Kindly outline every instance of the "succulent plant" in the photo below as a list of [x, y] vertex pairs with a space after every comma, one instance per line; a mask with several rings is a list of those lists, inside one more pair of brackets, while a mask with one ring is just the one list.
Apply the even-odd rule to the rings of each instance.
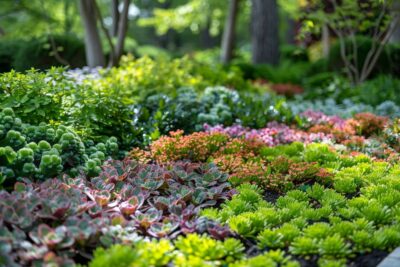
[[[235, 192], [227, 182], [228, 177], [211, 164], [176, 163], [166, 166], [151, 164], [141, 164], [128, 160], [107, 162], [99, 176], [89, 179], [84, 175], [75, 178], [49, 179], [40, 183], [34, 183], [28, 180], [16, 183], [14, 192], [0, 191], [0, 219], [0, 229], [4, 229], [1, 241], [6, 237], [11, 262], [17, 259], [23, 264], [29, 264], [35, 261], [43, 261], [48, 253], [54, 253], [56, 262], [67, 262], [76, 258], [78, 254], [94, 248], [100, 243], [108, 246], [115, 243], [138, 239], [138, 235], [159, 238], [174, 238], [180, 234], [197, 232], [208, 233], [222, 240], [232, 235], [231, 231], [210, 220], [199, 219], [199, 208], [219, 203], [231, 197]], [[30, 249], [21, 248], [19, 244], [26, 244]], [[207, 193], [201, 195], [199, 191]]]
[[0, 187], [3, 183], [5, 187], [10, 188], [18, 179], [25, 178], [29, 178], [33, 180], [43, 180], [49, 178], [53, 178], [64, 172], [75, 175], [80, 171], [87, 173], [89, 177], [98, 175], [101, 170], [99, 166], [107, 158], [117, 156], [118, 148], [117, 140], [112, 137], [107, 140], [105, 144], [99, 143], [95, 146], [94, 142], [90, 147], [85, 147], [83, 141], [73, 129], [60, 125], [56, 128], [50, 125], [45, 124], [33, 125], [23, 124], [19, 118], [16, 118], [12, 109], [7, 108], [0, 111]]

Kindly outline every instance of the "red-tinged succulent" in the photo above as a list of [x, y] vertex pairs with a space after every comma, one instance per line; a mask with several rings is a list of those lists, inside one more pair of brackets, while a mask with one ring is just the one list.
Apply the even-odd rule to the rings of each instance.
[[128, 216], [129, 216], [135, 213], [138, 208], [140, 208], [144, 201], [144, 197], [143, 196], [137, 195], [138, 196], [133, 196], [121, 203], [120, 202], [119, 208], [123, 215]]
[[111, 161], [104, 166], [100, 175], [89, 180], [84, 176], [75, 178], [51, 179], [39, 184], [29, 182], [15, 184], [16, 191], [9, 193], [5, 191], [0, 191], [0, 245], [8, 246], [10, 262], [16, 261], [23, 265], [52, 263], [61, 265], [69, 262], [77, 257], [86, 257], [86, 253], [100, 244], [110, 245], [116, 242], [128, 242], [138, 235], [157, 237], [174, 237], [187, 231], [186, 225], [193, 225], [194, 232], [200, 208], [215, 205], [230, 197], [235, 193], [227, 182], [228, 176], [222, 173], [212, 164], [195, 164], [184, 162], [164, 165], [142, 164], [129, 160]]
[[168, 235], [176, 230], [179, 226], [179, 222], [175, 220], [163, 220], [165, 221], [161, 222], [152, 223], [148, 231], [149, 234], [154, 237], [161, 238], [168, 236]]
[[111, 196], [109, 191], [103, 190], [104, 191], [95, 192], [94, 195], [95, 200], [97, 204], [103, 207], [104, 206], [108, 205], [108, 204], [110, 200]]
[[71, 247], [74, 243], [74, 239], [69, 235], [68, 230], [66, 226], [59, 226], [54, 229], [45, 224], [40, 224], [36, 230], [30, 232], [29, 237], [38, 245], [43, 244], [47, 246], [51, 250], [56, 248], [61, 249]]
[[162, 217], [162, 211], [159, 210], [155, 208], [151, 208], [144, 212], [137, 211], [134, 216], [132, 216], [138, 227], [138, 228], [143, 230], [146, 232], [149, 227], [154, 223], [158, 222]]

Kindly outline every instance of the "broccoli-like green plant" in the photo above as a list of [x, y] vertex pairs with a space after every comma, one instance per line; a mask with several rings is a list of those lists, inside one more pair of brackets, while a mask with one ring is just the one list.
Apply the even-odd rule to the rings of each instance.
[[61, 158], [57, 155], [43, 155], [39, 166], [40, 172], [46, 175], [45, 177], [53, 177], [60, 173], [63, 170]]
[[7, 108], [0, 111], [0, 186], [3, 182], [6, 187], [11, 187], [17, 178], [43, 179], [55, 177], [64, 172], [74, 176], [81, 172], [86, 172], [90, 178], [100, 173], [100, 166], [103, 161], [109, 158], [118, 156], [118, 146], [116, 138], [112, 137], [106, 140], [105, 144], [101, 143], [95, 144], [89, 141], [85, 142], [91, 146], [86, 147], [82, 139], [73, 129], [60, 125], [56, 127], [42, 123], [38, 125], [33, 125], [23, 124], [20, 119], [16, 118], [12, 109]]

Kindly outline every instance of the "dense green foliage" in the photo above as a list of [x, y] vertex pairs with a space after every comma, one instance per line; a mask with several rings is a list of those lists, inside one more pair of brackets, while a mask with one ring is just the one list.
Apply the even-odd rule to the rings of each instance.
[[100, 171], [100, 166], [105, 159], [118, 156], [118, 147], [117, 140], [111, 136], [105, 143], [99, 143], [95, 144], [88, 140], [83, 141], [76, 132], [66, 126], [60, 125], [56, 127], [42, 123], [38, 125], [25, 124], [16, 116], [11, 108], [7, 108], [0, 111], [0, 187], [4, 182], [4, 186], [12, 185], [16, 181], [22, 178], [28, 178], [36, 180], [42, 180], [48, 178], [52, 178], [64, 172], [72, 175], [76, 175], [80, 172], [85, 172], [90, 176], [97, 175]]
[[24, 71], [33, 68], [43, 70], [48, 69], [54, 66], [62, 66], [66, 64], [73, 68], [85, 66], [84, 54], [85, 56], [84, 46], [83, 42], [74, 36], [65, 34], [67, 35], [47, 35], [29, 40], [20, 39], [0, 41], [0, 72], [6, 72], [12, 69], [19, 71]]
[[102, 249], [96, 250], [94, 260], [88, 265], [91, 267], [97, 267], [102, 266], [106, 267], [119, 266], [165, 266], [172, 263], [176, 267], [193, 266], [200, 267], [203, 266], [217, 266], [224, 265], [233, 267], [238, 266], [274, 266], [295, 267], [299, 266], [298, 263], [285, 256], [283, 252], [279, 250], [274, 250], [249, 259], [243, 259], [244, 246], [240, 241], [232, 238], [228, 238], [223, 241], [214, 240], [206, 236], [202, 236], [191, 234], [186, 237], [177, 239], [173, 244], [165, 240], [149, 242], [139, 242], [133, 247], [116, 245], [106, 250]]

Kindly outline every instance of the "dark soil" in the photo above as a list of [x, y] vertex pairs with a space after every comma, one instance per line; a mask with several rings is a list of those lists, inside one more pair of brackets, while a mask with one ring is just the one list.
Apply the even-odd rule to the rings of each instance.
[[[376, 250], [366, 254], [356, 256], [355, 258], [351, 259], [348, 260], [347, 265], [349, 267], [376, 267], [389, 253], [384, 251]], [[302, 267], [317, 267], [318, 258], [314, 257], [308, 260], [302, 259], [304, 258], [292, 257], [296, 260], [299, 261]]]
[[349, 262], [348, 266], [351, 267], [376, 267], [383, 259], [389, 255], [389, 253], [385, 251], [375, 250], [371, 252], [363, 255], [359, 255], [350, 262]]
[[277, 199], [281, 196], [283, 195], [281, 194], [280, 194], [274, 191], [270, 190], [266, 190], [264, 193], [264, 200], [266, 200], [266, 201], [271, 203], [275, 203]]

